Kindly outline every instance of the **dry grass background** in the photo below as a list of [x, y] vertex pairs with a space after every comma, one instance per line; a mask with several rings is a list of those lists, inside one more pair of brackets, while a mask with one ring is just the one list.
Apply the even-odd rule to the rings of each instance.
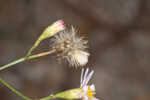
[[[97, 97], [102, 98], [101, 100], [150, 100], [150, 28], [150, 0], [1, 0], [0, 3], [0, 66], [25, 55], [34, 42], [46, 26], [58, 19], [63, 19], [68, 25], [72, 24], [78, 27], [80, 31], [88, 36], [90, 47], [91, 56], [88, 65], [85, 67], [89, 67], [95, 70], [95, 73], [92, 82], [95, 83], [97, 91]], [[34, 60], [18, 64], [13, 67], [0, 72], [0, 76], [1, 76], [18, 89], [26, 95], [31, 97], [36, 98], [47, 96], [51, 93], [55, 93], [64, 90], [78, 87], [79, 85], [80, 69], [75, 69], [69, 68], [67, 64], [58, 64], [55, 59], [54, 55], [51, 56], [43, 57], [39, 59], [34, 59]], [[0, 86], [0, 100], [20, 100], [20, 98], [14, 94], [1, 84]], [[35, 52], [49, 49], [50, 45], [48, 40], [41, 43], [39, 48]]]

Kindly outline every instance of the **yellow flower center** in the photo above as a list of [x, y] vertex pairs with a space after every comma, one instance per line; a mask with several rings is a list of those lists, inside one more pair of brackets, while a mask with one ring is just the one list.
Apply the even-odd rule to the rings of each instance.
[[92, 99], [90, 98], [94, 98], [94, 94], [97, 94], [93, 91], [92, 90], [90, 87], [91, 86], [88, 86], [88, 90], [86, 94], [88, 97], [88, 98]]
[[82, 90], [81, 93], [82, 91], [82, 97], [85, 95], [90, 99], [94, 98], [94, 96], [96, 93], [96, 92], [92, 90], [90, 86], [88, 86], [88, 91], [86, 92]]

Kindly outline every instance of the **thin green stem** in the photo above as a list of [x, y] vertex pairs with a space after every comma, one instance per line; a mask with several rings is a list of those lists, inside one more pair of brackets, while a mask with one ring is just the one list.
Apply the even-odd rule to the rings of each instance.
[[54, 49], [46, 52], [43, 52], [38, 54], [32, 55], [27, 57], [27, 56], [21, 58], [7, 64], [0, 67], [0, 71], [10, 67], [14, 65], [25, 61], [28, 60], [36, 58], [43, 56], [45, 56], [53, 53], [57, 50]]
[[38, 39], [30, 49], [27, 54], [27, 56], [30, 56], [31, 52], [38, 46], [41, 41]]
[[45, 97], [38, 100], [48, 100], [55, 99], [54, 95], [52, 95]]
[[24, 57], [21, 58], [16, 60], [12, 62], [0, 67], [0, 71], [12, 66], [13, 65], [14, 65], [21, 62], [25, 61], [27, 59]]
[[1, 78], [0, 77], [0, 82], [7, 87], [13, 92], [20, 97], [25, 100], [31, 100], [29, 97], [25, 96], [17, 90], [10, 85], [4, 80]]

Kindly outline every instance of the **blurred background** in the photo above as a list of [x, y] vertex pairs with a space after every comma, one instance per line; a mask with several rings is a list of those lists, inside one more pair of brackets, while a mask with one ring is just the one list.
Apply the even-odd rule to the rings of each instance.
[[[100, 100], [150, 100], [150, 27], [150, 0], [1, 0], [0, 3], [0, 65], [6, 64], [25, 55], [35, 41], [45, 28], [53, 22], [59, 19], [63, 19], [66, 24], [75, 26], [80, 29], [80, 33], [88, 36], [90, 48], [89, 51], [91, 55], [89, 59], [89, 63], [85, 67], [96, 70], [91, 82], [95, 84], [97, 92], [96, 97], [100, 98]], [[79, 87], [80, 73], [80, 69], [76, 69], [69, 67], [67, 63], [59, 64], [57, 61], [55, 55], [50, 55], [44, 57], [21, 63], [0, 72], [0, 76], [27, 96], [34, 98], [41, 98], [60, 91]], [[21, 99], [0, 83], [0, 99], [3, 100], [22, 100]], [[50, 38], [41, 43], [35, 52], [47, 51], [50, 47]]]

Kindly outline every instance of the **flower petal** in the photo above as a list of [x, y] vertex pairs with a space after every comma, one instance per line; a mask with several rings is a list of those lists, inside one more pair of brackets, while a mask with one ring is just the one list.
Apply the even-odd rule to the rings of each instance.
[[83, 88], [82, 88], [84, 93], [88, 92], [88, 86], [86, 85], [87, 86], [83, 86]]
[[83, 98], [84, 100], [88, 100], [88, 96], [86, 95], [84, 95]]
[[88, 99], [91, 100], [100, 100], [97, 98], [90, 98], [92, 99]]
[[81, 72], [80, 83], [81, 88], [83, 84], [82, 85], [83, 81], [84, 68], [82, 68]]
[[93, 69], [88, 75], [85, 80], [84, 84], [87, 85], [92, 76], [94, 72]]
[[84, 74], [83, 83], [82, 81], [83, 86], [85, 85], [87, 84], [85, 84], [88, 73], [89, 69], [87, 68]]
[[90, 87], [91, 90], [94, 91], [95, 91], [95, 85], [93, 83]]

